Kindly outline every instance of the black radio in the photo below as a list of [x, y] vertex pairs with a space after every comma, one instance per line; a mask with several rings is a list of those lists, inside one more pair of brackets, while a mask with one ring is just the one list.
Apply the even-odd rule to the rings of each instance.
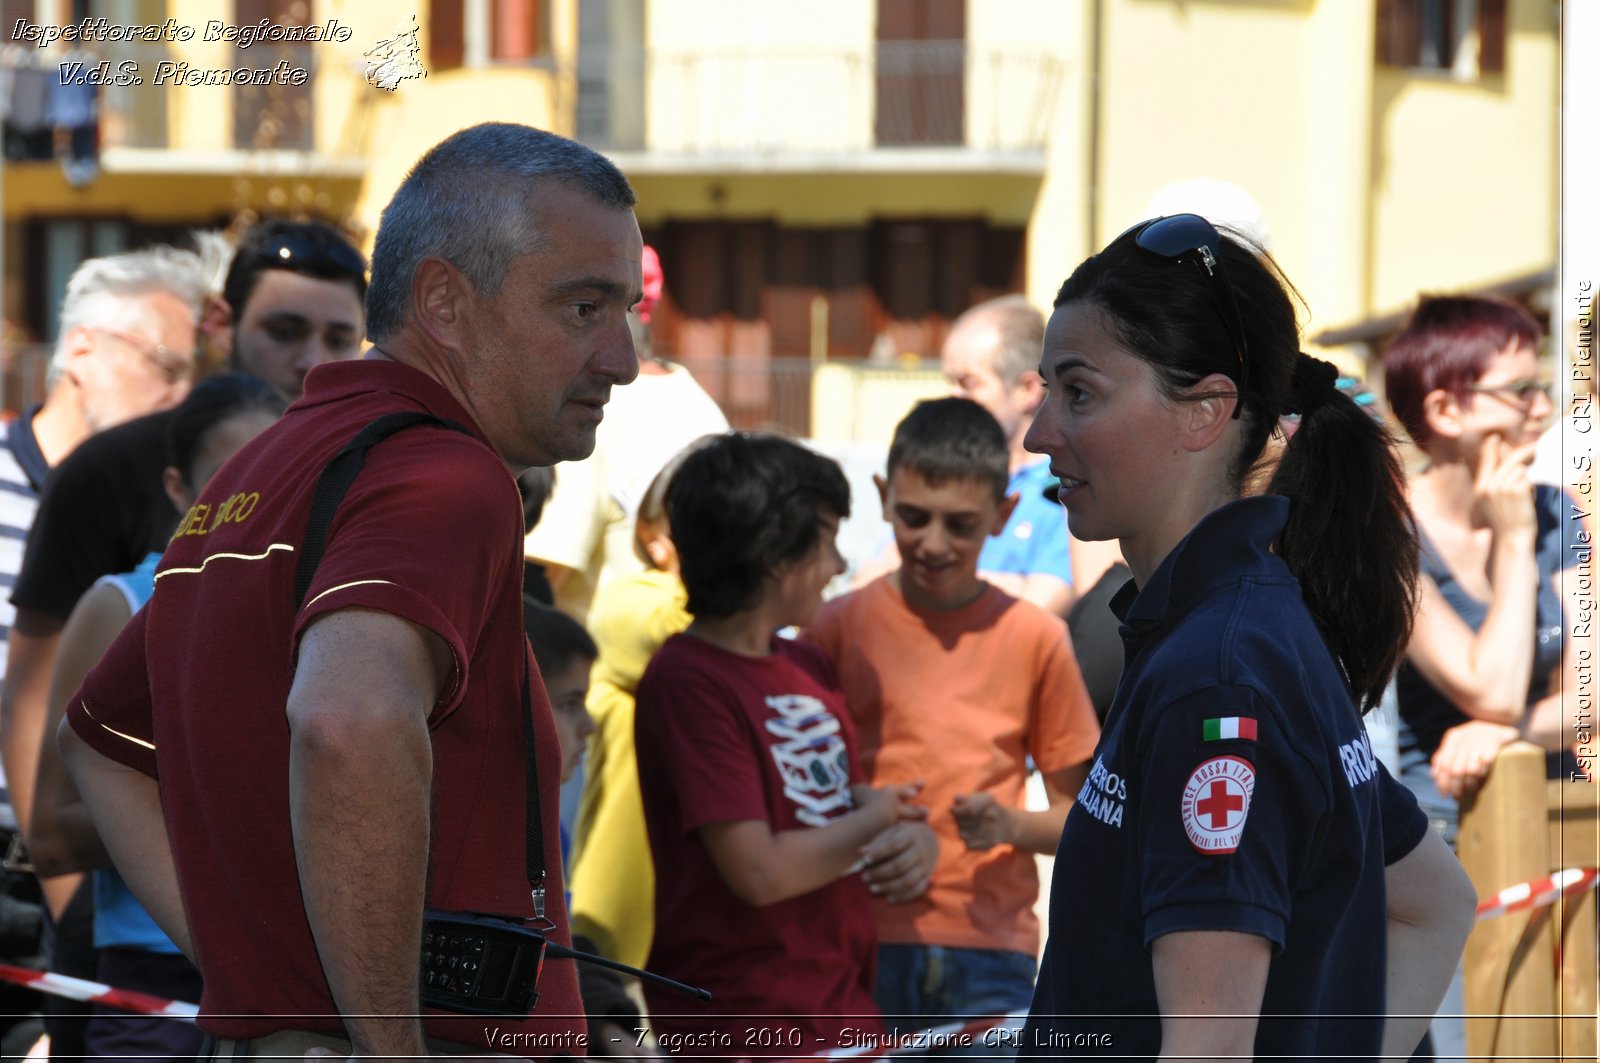
[[487, 1014], [527, 1014], [537, 1005], [536, 988], [547, 944], [544, 933], [506, 920], [431, 910], [425, 913], [421, 961], [421, 1001], [427, 1006], [458, 1013]]
[[421, 964], [421, 1002], [426, 1006], [455, 1013], [472, 1014], [528, 1015], [538, 1002], [537, 985], [545, 957], [570, 958], [615, 970], [709, 1002], [710, 992], [665, 977], [549, 941], [543, 930], [506, 918], [429, 909], [425, 912]]

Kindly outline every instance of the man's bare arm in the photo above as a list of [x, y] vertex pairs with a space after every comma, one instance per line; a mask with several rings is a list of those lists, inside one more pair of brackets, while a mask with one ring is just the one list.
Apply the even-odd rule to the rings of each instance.
[[351, 608], [317, 619], [303, 634], [287, 711], [290, 733], [290, 811], [302, 894], [321, 962], [356, 1055], [388, 1057], [424, 1055], [419, 993], [419, 955], [428, 859], [432, 756], [427, 720], [453, 664], [450, 651], [439, 636], [390, 614]]
[[134, 895], [184, 954], [195, 959], [156, 779], [104, 756], [83, 742], [68, 721], [62, 721], [57, 736], [59, 752], [117, 868]]
[[19, 608], [9, 640], [8, 659], [4, 682], [0, 689], [0, 754], [17, 819], [26, 838], [32, 814], [37, 765], [45, 736], [49, 694], [55, 659], [64, 623], [35, 609]]
[[48, 703], [45, 737], [38, 760], [32, 815], [28, 832], [29, 854], [41, 880], [81, 878], [74, 873], [108, 865], [109, 856], [91, 821], [86, 806], [66, 773], [55, 741], [68, 705], [90, 672], [132, 618], [127, 598], [117, 588], [103, 584], [94, 587], [79, 600], [58, 642]]

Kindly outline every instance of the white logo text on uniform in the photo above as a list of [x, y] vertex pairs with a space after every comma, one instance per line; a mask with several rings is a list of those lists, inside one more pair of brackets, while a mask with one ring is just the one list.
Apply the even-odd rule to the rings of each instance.
[[1098, 756], [1077, 798], [1078, 806], [1104, 824], [1119, 828], [1123, 825], [1124, 807], [1122, 803], [1128, 799], [1127, 780], [1116, 773], [1108, 770]]
[[1339, 757], [1349, 785], [1352, 788], [1369, 781], [1378, 773], [1378, 762], [1372, 751], [1369, 737], [1364, 733], [1360, 739], [1339, 746]]

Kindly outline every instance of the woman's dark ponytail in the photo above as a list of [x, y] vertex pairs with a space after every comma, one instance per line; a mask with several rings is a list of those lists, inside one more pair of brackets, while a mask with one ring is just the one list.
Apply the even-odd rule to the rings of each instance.
[[1330, 384], [1320, 403], [1306, 403], [1298, 426], [1285, 449], [1266, 491], [1290, 498], [1290, 515], [1277, 549], [1301, 585], [1304, 601], [1338, 660], [1363, 713], [1377, 705], [1408, 644], [1415, 613], [1418, 572], [1418, 538], [1406, 497], [1404, 472], [1388, 429]]

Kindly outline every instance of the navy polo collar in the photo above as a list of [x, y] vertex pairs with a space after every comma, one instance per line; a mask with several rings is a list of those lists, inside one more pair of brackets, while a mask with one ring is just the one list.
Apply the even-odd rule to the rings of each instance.
[[1284, 496], [1268, 495], [1235, 500], [1205, 516], [1162, 562], [1143, 589], [1130, 580], [1114, 595], [1110, 606], [1123, 623], [1134, 629], [1148, 628], [1175, 612], [1182, 612], [1214, 590], [1251, 576], [1285, 578], [1289, 575], [1284, 563], [1270, 551], [1287, 522], [1290, 501]]
[[42, 403], [35, 403], [27, 408], [13, 423], [5, 442], [36, 493], [42, 492], [44, 482], [50, 468], [43, 454], [32, 428], [32, 420], [41, 408]]

